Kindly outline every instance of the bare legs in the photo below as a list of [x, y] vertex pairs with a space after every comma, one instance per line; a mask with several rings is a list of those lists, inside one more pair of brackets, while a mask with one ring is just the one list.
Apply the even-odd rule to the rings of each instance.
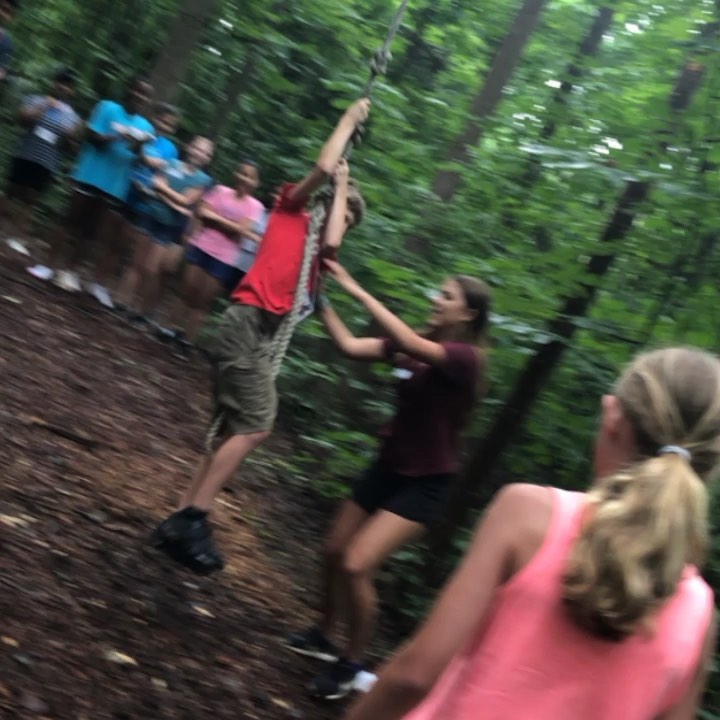
[[320, 627], [326, 635], [333, 633], [340, 614], [345, 611], [349, 635], [345, 655], [350, 661], [359, 661], [371, 639], [374, 631], [378, 609], [377, 595], [374, 585], [374, 576], [380, 565], [400, 547], [420, 537], [425, 529], [422, 524], [408, 520], [388, 511], [381, 510], [370, 516], [354, 502], [346, 501], [339, 510], [325, 546], [324, 611]]
[[270, 435], [270, 431], [261, 431], [244, 435], [235, 435], [224, 440], [216, 452], [210, 457], [205, 458], [201, 461], [192, 484], [183, 496], [180, 503], [180, 508], [191, 506], [206, 512], [210, 510], [213, 501], [222, 488], [233, 476], [247, 456], [255, 449]]

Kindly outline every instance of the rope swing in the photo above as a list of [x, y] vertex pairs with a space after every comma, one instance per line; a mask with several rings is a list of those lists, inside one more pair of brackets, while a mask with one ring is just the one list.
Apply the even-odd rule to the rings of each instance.
[[[330, 200], [334, 195], [334, 187], [329, 183], [315, 195], [312, 206], [308, 233], [305, 245], [300, 274], [291, 311], [283, 320], [276, 334], [272, 349], [272, 366], [273, 376], [277, 377], [296, 326], [305, 315], [304, 310], [307, 305], [312, 303], [307, 294], [307, 288], [313, 261], [319, 251], [319, 238], [326, 220]], [[390, 48], [394, 39], [402, 24], [402, 20], [410, 0], [402, 0], [390, 26], [383, 45], [375, 54], [370, 63], [370, 75], [363, 92], [363, 97], [370, 97], [378, 78], [385, 75], [391, 58]], [[344, 159], [349, 159], [354, 148], [360, 145], [364, 130], [363, 125], [358, 125], [343, 153]]]

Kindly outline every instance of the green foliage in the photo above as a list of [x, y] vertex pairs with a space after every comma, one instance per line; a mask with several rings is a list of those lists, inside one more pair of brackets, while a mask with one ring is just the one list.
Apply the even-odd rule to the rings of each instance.
[[[702, 39], [703, 24], [716, 19], [714, 2], [685, 0], [614, 2], [615, 16], [596, 57], [580, 60], [581, 76], [570, 77], [568, 69], [598, 10], [595, 2], [566, 0], [550, 3], [495, 116], [483, 121], [484, 137], [465, 166], [448, 159], [447, 149], [466, 123], [471, 102], [518, 8], [518, 2], [430, 0], [413, 4], [395, 47], [389, 76], [378, 86], [367, 140], [353, 158], [353, 168], [370, 206], [366, 223], [348, 236], [341, 258], [362, 283], [413, 324], [421, 324], [427, 310], [426, 291], [457, 271], [482, 276], [494, 286], [492, 389], [468, 436], [481, 437], [530, 354], [551, 339], [546, 328], [563, 298], [577, 289], [587, 257], [597, 250], [599, 237], [627, 177], [648, 179], [654, 189], [624, 242], [588, 316], [577, 321], [578, 333], [502, 465], [501, 476], [582, 488], [592, 475], [589, 460], [600, 395], [608, 390], [622, 365], [639, 349], [683, 342], [715, 350], [720, 345], [718, 207], [720, 155], [718, 39]], [[252, 0], [242, 3], [226, 0], [194, 55], [180, 103], [185, 111], [181, 139], [210, 127], [236, 72], [251, 72], [248, 87], [233, 104], [212, 172], [226, 180], [238, 160], [251, 155], [263, 165], [263, 195], [281, 181], [303, 175], [339, 112], [361, 89], [367, 76], [367, 61], [383, 36], [394, 5], [380, 0]], [[328, 497], [339, 497], [373, 455], [376, 433], [391, 411], [390, 377], [382, 368], [366, 370], [340, 360], [314, 320], [301, 327], [281, 376], [282, 419], [300, 438], [298, 454], [281, 462]], [[28, 0], [13, 32], [18, 46], [16, 96], [43, 85], [56, 64], [71, 64], [82, 73], [78, 107], [85, 113], [98, 98], [119, 93], [125, 77], [151, 70], [180, 1]], [[395, 561], [393, 598], [411, 620], [422, 616], [429, 594], [422, 581], [422, 556], [410, 550]], [[674, 114], [668, 102], [679, 72], [689, 58], [705, 67], [702, 86], [686, 114]], [[464, 183], [451, 202], [443, 205], [429, 191], [439, 169], [460, 170]], [[367, 318], [351, 300], [331, 290], [333, 304], [356, 332], [367, 332]], [[714, 673], [703, 718], [720, 718], [720, 678]], [[716, 534], [707, 576], [717, 589], [720, 578], [720, 540]], [[10, 148], [11, 124], [0, 126], [2, 149]], [[568, 79], [576, 83], [572, 93], [559, 96], [557, 86]], [[4, 98], [0, 111], [9, 119], [14, 103]], [[542, 131], [554, 122], [551, 138]]]

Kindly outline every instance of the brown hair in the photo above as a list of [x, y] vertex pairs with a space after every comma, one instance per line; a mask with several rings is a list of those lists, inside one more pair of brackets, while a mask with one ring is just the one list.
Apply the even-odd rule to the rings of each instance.
[[[364, 219], [366, 208], [366, 204], [360, 191], [357, 181], [353, 178], [348, 178], [347, 205], [347, 209], [351, 211], [353, 215], [353, 222], [350, 227], [357, 227]], [[329, 212], [334, 198], [334, 182], [320, 191], [317, 196], [325, 205], [327, 213]]]
[[[611, 476], [599, 479], [589, 494], [587, 513], [579, 536], [572, 549], [563, 580], [563, 599], [572, 617], [585, 629], [608, 640], [621, 641], [648, 624], [653, 613], [674, 594], [686, 564], [702, 564], [708, 543], [708, 494], [704, 483], [712, 477], [720, 459], [720, 361], [708, 353], [691, 349], [673, 348], [641, 355], [629, 366], [616, 385], [615, 394], [625, 417], [635, 432], [637, 458], [632, 464]], [[678, 446], [681, 451], [663, 452], [664, 446]]]

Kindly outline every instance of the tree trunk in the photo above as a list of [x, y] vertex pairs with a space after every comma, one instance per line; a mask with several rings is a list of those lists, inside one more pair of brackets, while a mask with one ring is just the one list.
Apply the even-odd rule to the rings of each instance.
[[224, 100], [219, 104], [208, 133], [209, 138], [216, 142], [222, 136], [241, 95], [248, 90], [253, 81], [256, 67], [256, 51], [254, 47], [248, 50], [248, 54], [240, 67], [233, 70], [229, 79]]
[[[444, 518], [431, 535], [426, 566], [429, 580], [434, 584], [441, 581], [450, 553], [455, 532], [466, 526], [471, 511], [478, 506], [482, 495], [491, 493], [496, 487], [489, 482], [503, 453], [513, 441], [528, 415], [542, 388], [555, 369], [575, 334], [578, 320], [586, 316], [598, 290], [602, 278], [606, 275], [619, 253], [616, 249], [631, 229], [638, 206], [647, 198], [651, 186], [646, 182], [630, 180], [616, 203], [614, 211], [600, 238], [600, 244], [610, 246], [607, 251], [600, 250], [591, 256], [585, 267], [584, 275], [587, 279], [573, 296], [566, 298], [554, 319], [549, 322], [548, 332], [553, 339], [540, 347], [523, 368], [513, 388], [485, 437], [478, 442], [474, 452], [453, 492]], [[699, 87], [703, 68], [694, 60], [685, 63], [670, 97], [671, 117], [668, 126], [677, 130], [680, 113], [686, 110]], [[667, 137], [664, 133], [657, 146], [657, 155], [664, 153], [668, 147]]]
[[[501, 100], [503, 91], [519, 62], [525, 47], [538, 22], [547, 0], [524, 0], [523, 5], [514, 20], [509, 32], [503, 41], [494, 59], [486, 79], [471, 105], [471, 117], [463, 131], [453, 142], [445, 159], [448, 162], [466, 163], [469, 159], [469, 150], [478, 144], [483, 134], [483, 122], [495, 111]], [[461, 184], [461, 174], [456, 170], [441, 170], [436, 177], [433, 186], [433, 191], [442, 201], [446, 202], [451, 199]]]
[[[587, 59], [596, 55], [603, 37], [610, 27], [614, 16], [614, 8], [605, 6], [599, 9], [590, 28], [565, 71], [561, 86], [557, 88], [551, 99], [545, 121], [539, 135], [539, 139], [544, 143], [554, 138], [558, 125], [558, 116], [564, 108], [577, 82], [584, 75], [584, 64]], [[537, 158], [532, 156], [529, 161], [524, 175], [518, 183], [526, 188], [532, 186], [537, 180], [541, 172], [541, 164]]]
[[207, 25], [213, 17], [220, 4], [220, 0], [183, 0], [178, 12], [171, 25], [166, 41], [150, 75], [150, 80], [155, 90], [155, 99], [159, 102], [175, 102], [179, 95], [181, 83], [189, 69], [194, 49], [200, 40]]

